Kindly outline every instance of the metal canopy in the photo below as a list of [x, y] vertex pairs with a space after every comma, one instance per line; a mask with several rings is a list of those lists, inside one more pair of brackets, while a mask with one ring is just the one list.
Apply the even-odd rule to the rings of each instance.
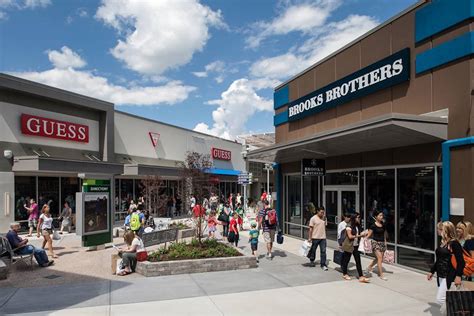
[[249, 160], [276, 162], [282, 163], [300, 160], [304, 158], [323, 158], [394, 148], [443, 141], [447, 139], [447, 129], [448, 123], [447, 119], [435, 117], [392, 113], [332, 130], [314, 134], [301, 140], [279, 144], [250, 152], [247, 156]]
[[100, 162], [76, 160], [70, 160], [58, 158], [50, 158], [35, 156], [18, 156], [14, 158], [12, 171], [17, 172], [35, 172], [56, 173], [54, 172], [63, 173], [85, 173], [108, 174], [113, 175], [122, 174], [124, 169], [122, 164], [104, 162]]

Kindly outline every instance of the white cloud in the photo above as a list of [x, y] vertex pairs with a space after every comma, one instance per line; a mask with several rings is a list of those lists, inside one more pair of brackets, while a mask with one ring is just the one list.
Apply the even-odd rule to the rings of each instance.
[[68, 68], [81, 68], [85, 66], [86, 62], [76, 53], [66, 46], [61, 47], [61, 52], [54, 50], [47, 51], [50, 62], [57, 68], [61, 69]]
[[[0, 9], [9, 10], [15, 10], [34, 9], [38, 7], [44, 8], [51, 4], [51, 0], [0, 0]], [[4, 20], [8, 19], [8, 15], [5, 11], [0, 11], [0, 20]]]
[[220, 11], [214, 11], [195, 0], [142, 1], [116, 0], [103, 0], [96, 14], [96, 18], [116, 29], [120, 37], [117, 44], [111, 51], [113, 56], [124, 63], [128, 68], [140, 73], [148, 75], [160, 75], [166, 71], [186, 64], [191, 60], [194, 53], [202, 50], [210, 37], [209, 27], [227, 28], [224, 22]]
[[93, 74], [91, 71], [79, 70], [73, 68], [85, 66], [85, 62], [78, 54], [63, 46], [62, 53], [55, 51], [50, 51], [48, 54], [51, 61], [55, 67], [49, 70], [38, 72], [13, 72], [12, 75], [63, 89], [114, 103], [118, 105], [145, 105], [174, 104], [186, 100], [191, 92], [195, 90], [195, 87], [185, 85], [179, 81], [170, 81], [163, 85], [159, 86], [140, 86], [136, 85], [130, 87], [118, 85], [109, 82], [107, 78]]
[[279, 84], [280, 81], [263, 79], [251, 80], [243, 78], [234, 81], [227, 90], [222, 93], [220, 99], [208, 101], [207, 104], [216, 105], [219, 107], [212, 112], [213, 123], [212, 127], [204, 123], [200, 123], [195, 126], [194, 130], [205, 133], [229, 139], [235, 139], [236, 136], [241, 134], [246, 130], [245, 125], [249, 118], [257, 112], [266, 111], [273, 111], [273, 100], [263, 98], [257, 94], [258, 90], [273, 88]]
[[207, 72], [205, 71], [201, 71], [203, 72], [192, 72], [196, 77], [200, 78], [204, 78], [208, 76]]
[[323, 27], [323, 31], [307, 40], [298, 48], [284, 54], [259, 60], [250, 67], [251, 74], [257, 77], [274, 78], [283, 79], [294, 75], [329, 55], [368, 31], [378, 25], [379, 22], [373, 18], [368, 16], [350, 15], [346, 19], [336, 22], [330, 23]]
[[88, 11], [84, 8], [78, 8], [76, 12], [79, 17], [84, 18], [88, 17]]
[[254, 24], [251, 31], [253, 35], [252, 35], [245, 40], [248, 48], [257, 48], [264, 39], [274, 35], [282, 35], [297, 31], [305, 33], [312, 33], [316, 31], [318, 27], [323, 26], [333, 11], [341, 4], [342, 0], [319, 0], [311, 3], [304, 3], [288, 6], [280, 15], [270, 22], [261, 21]]
[[226, 65], [223, 61], [217, 60], [205, 66], [205, 70], [204, 71], [196, 72], [192, 72], [192, 74], [199, 78], [204, 78], [208, 77], [210, 73], [213, 73], [217, 76], [213, 79], [218, 83], [222, 83], [226, 77], [226, 73], [235, 73], [236, 69], [234, 68], [230, 69], [226, 69]]

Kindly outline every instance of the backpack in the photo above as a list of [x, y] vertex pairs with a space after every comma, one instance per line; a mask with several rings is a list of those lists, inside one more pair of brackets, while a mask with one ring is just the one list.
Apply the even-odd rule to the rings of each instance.
[[[473, 275], [474, 273], [474, 258], [472, 258], [468, 252], [464, 249], [463, 250], [463, 258], [465, 262], [465, 266], [463, 272], [464, 275], [469, 277]], [[457, 264], [456, 259], [454, 255], [452, 253], [451, 259], [451, 263], [454, 268], [455, 270], [457, 266]]]
[[131, 214], [130, 221], [130, 229], [133, 231], [137, 231], [139, 230], [141, 226], [139, 214], [135, 212]]
[[273, 209], [267, 211], [268, 221], [268, 225], [271, 226], [275, 226], [277, 223], [277, 215], [275, 210]]

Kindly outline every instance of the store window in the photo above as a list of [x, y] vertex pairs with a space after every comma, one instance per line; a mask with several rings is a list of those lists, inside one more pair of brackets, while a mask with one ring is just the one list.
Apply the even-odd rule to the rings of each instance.
[[346, 172], [328, 173], [325, 176], [325, 185], [358, 185], [358, 171], [350, 171]]
[[121, 205], [121, 212], [127, 212], [128, 209], [131, 201], [133, 200], [133, 194], [134, 186], [133, 179], [120, 179], [120, 185]]
[[29, 202], [31, 198], [37, 200], [36, 193], [36, 177], [32, 176], [15, 176], [15, 216], [14, 214], [15, 221], [22, 221], [28, 219], [28, 215], [27, 211], [24, 206], [29, 207]]
[[59, 185], [60, 177], [38, 177], [38, 204], [40, 209], [46, 204], [48, 204], [50, 208], [50, 213], [53, 217], [57, 217], [60, 215], [59, 194]]
[[[365, 204], [365, 171], [360, 171], [359, 174], [359, 212], [361, 216], [362, 219], [366, 218], [365, 209], [366, 211]], [[363, 225], [364, 225], [364, 223], [360, 223]]]
[[409, 266], [420, 270], [429, 271], [431, 266], [434, 262], [434, 254], [412, 249], [408, 249], [401, 247], [397, 247], [398, 257], [398, 264]]
[[74, 213], [76, 212], [76, 208], [75, 197], [76, 193], [81, 191], [80, 188], [80, 179], [76, 177], [62, 177], [61, 180], [61, 210], [63, 207], [64, 202], [68, 202], [69, 205]]
[[373, 216], [375, 211], [379, 210], [383, 211], [388, 235], [388, 242], [395, 242], [395, 173], [394, 169], [385, 169], [383, 170], [370, 170], [366, 171], [366, 227], [369, 227], [374, 221]]
[[305, 176], [303, 179], [303, 225], [308, 226], [310, 218], [314, 215], [314, 211], [319, 205], [319, 177], [315, 177]]
[[399, 219], [398, 217], [399, 231], [398, 238], [400, 244], [423, 249], [434, 250], [435, 224], [435, 188], [434, 184], [435, 174], [433, 166], [418, 168], [410, 168], [398, 169], [398, 209]]
[[302, 225], [302, 211], [301, 188], [301, 175], [289, 175], [288, 178], [287, 194], [288, 202], [288, 219], [287, 217], [288, 222], [297, 224]]

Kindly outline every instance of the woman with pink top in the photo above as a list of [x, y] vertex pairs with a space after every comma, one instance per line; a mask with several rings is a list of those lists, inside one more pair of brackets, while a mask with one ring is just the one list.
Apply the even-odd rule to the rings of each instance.
[[33, 198], [31, 198], [29, 202], [29, 208], [25, 203], [24, 207], [27, 211], [29, 215], [28, 220], [29, 233], [28, 233], [27, 237], [32, 237], [33, 229], [36, 229], [37, 225], [38, 213], [38, 206]]

